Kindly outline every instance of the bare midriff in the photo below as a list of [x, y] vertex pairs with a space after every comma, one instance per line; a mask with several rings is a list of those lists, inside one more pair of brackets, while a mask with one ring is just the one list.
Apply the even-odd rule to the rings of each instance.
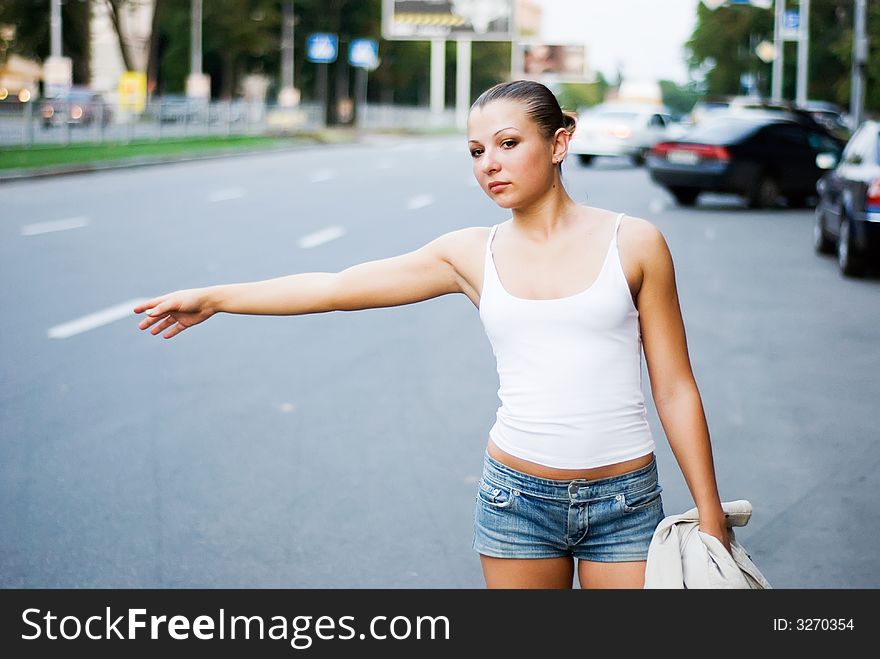
[[653, 458], [653, 452], [640, 457], [625, 461], [588, 469], [560, 469], [542, 465], [516, 457], [502, 450], [489, 439], [487, 449], [488, 454], [497, 461], [515, 470], [540, 478], [556, 480], [574, 480], [579, 479], [592, 480], [606, 478], [623, 474], [636, 470], [649, 464]]

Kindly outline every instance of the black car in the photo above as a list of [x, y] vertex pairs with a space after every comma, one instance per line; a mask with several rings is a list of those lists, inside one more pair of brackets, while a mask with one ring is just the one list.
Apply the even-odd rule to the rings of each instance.
[[841, 271], [847, 275], [858, 275], [863, 273], [867, 266], [880, 264], [880, 123], [873, 121], [865, 121], [848, 142], [838, 165], [832, 170], [827, 172], [818, 182], [819, 201], [816, 208], [816, 221], [814, 229], [814, 246], [819, 253], [836, 253]]
[[681, 205], [692, 206], [701, 192], [735, 193], [744, 196], [751, 207], [774, 207], [781, 197], [785, 197], [791, 206], [802, 206], [816, 194], [816, 182], [824, 172], [817, 163], [817, 156], [826, 153], [838, 158], [846, 142], [832, 134], [805, 113], [754, 110], [741, 111], [712, 116], [677, 140], [658, 143], [648, 154], [647, 164], [652, 180], [666, 188]]

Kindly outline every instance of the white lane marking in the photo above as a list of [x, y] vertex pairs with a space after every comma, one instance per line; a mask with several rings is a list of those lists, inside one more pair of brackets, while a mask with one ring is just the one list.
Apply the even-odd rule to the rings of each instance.
[[241, 188], [229, 188], [227, 189], [223, 189], [212, 191], [208, 196], [208, 201], [213, 202], [225, 201], [240, 198], [244, 196], [244, 190]]
[[337, 174], [334, 170], [328, 169], [321, 169], [323, 170], [318, 170], [312, 173], [310, 177], [310, 182], [316, 183], [331, 180], [336, 178]]
[[298, 246], [302, 248], [311, 248], [341, 237], [345, 234], [345, 229], [338, 226], [334, 226], [306, 235], [299, 239]]
[[54, 221], [50, 221], [25, 225], [21, 229], [21, 235], [28, 236], [83, 227], [89, 224], [88, 217], [80, 216], [68, 218]]
[[430, 205], [434, 203], [434, 198], [432, 195], [424, 194], [410, 198], [407, 202], [406, 207], [409, 210], [416, 210]]
[[297, 408], [296, 404], [288, 402], [286, 402], [279, 405], [279, 410], [286, 413], [290, 413], [296, 410]]
[[68, 338], [75, 335], [124, 318], [134, 318], [133, 308], [150, 298], [136, 298], [87, 315], [75, 320], [52, 327], [48, 331], [48, 338], [57, 339]]
[[666, 209], [666, 205], [664, 201], [660, 199], [655, 199], [650, 202], [650, 209], [652, 213], [661, 213]]

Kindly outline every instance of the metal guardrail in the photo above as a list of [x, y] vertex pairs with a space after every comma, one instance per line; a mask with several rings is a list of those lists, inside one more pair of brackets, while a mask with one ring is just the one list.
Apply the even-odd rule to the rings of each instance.
[[[65, 145], [79, 143], [125, 142], [204, 136], [263, 135], [278, 132], [292, 134], [315, 131], [324, 128], [324, 113], [320, 103], [303, 103], [295, 107], [282, 107], [272, 104], [231, 101], [208, 102], [179, 98], [165, 98], [150, 102], [141, 113], [120, 111], [116, 105], [105, 103], [79, 103], [75, 101], [43, 99], [26, 103], [15, 101], [0, 101], [0, 146]], [[417, 130], [451, 128], [455, 126], [455, 110], [433, 113], [426, 107], [379, 105], [369, 104], [362, 108], [358, 120], [359, 127], [368, 130]]]
[[64, 145], [78, 143], [123, 142], [204, 136], [259, 135], [279, 130], [298, 132], [314, 131], [324, 126], [323, 114], [318, 104], [302, 104], [294, 108], [279, 108], [273, 105], [235, 101], [202, 102], [183, 100], [159, 100], [149, 104], [139, 113], [121, 111], [114, 105], [106, 103], [79, 103], [75, 101], [42, 99], [35, 102], [0, 102], [0, 146]]

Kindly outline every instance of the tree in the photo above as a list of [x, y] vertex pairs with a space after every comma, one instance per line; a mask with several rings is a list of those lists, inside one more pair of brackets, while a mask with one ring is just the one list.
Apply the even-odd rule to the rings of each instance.
[[[701, 3], [698, 7], [697, 23], [686, 47], [690, 51], [689, 64], [691, 70], [699, 70], [712, 59], [716, 65], [706, 74], [706, 92], [710, 94], [736, 94], [740, 92], [740, 75], [751, 72], [759, 78], [759, 91], [769, 96], [771, 65], [759, 61], [754, 52], [754, 45], [762, 40], [773, 41], [773, 11], [749, 6], [727, 6], [711, 11]], [[849, 107], [854, 15], [854, 0], [811, 0], [808, 98], [832, 101], [844, 107]], [[866, 109], [880, 110], [880, 59], [877, 55], [880, 47], [880, 2], [869, 2], [867, 24], [870, 49], [867, 77]], [[797, 48], [795, 42], [786, 42], [783, 97], [790, 99], [795, 97], [797, 70]]]
[[[3, 0], [0, 4], [0, 24], [15, 26], [15, 36], [7, 51], [8, 55], [13, 53], [39, 61], [44, 61], [51, 53], [50, 22], [50, 0]], [[71, 58], [73, 67], [73, 83], [78, 84], [87, 84], [90, 79], [90, 45], [89, 30], [90, 6], [86, 0], [68, 0], [61, 5], [63, 26], [62, 35], [62, 55]]]

